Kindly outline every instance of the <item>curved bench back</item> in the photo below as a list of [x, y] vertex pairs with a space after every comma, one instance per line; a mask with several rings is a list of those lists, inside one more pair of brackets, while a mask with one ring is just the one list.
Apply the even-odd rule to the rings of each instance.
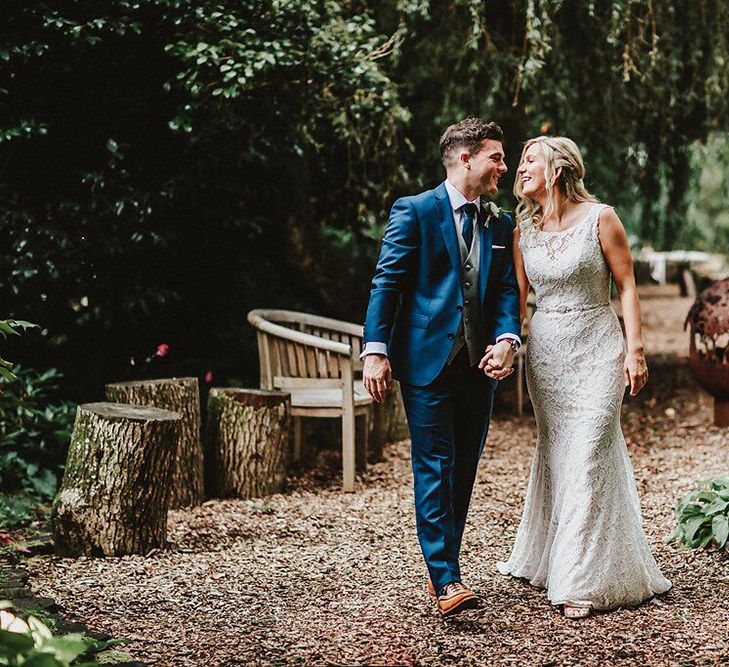
[[261, 388], [268, 389], [302, 386], [342, 386], [342, 380], [351, 382], [352, 373], [362, 369], [362, 361], [358, 358], [362, 348], [361, 325], [294, 311], [257, 309], [248, 313], [248, 320], [257, 330], [258, 338]]

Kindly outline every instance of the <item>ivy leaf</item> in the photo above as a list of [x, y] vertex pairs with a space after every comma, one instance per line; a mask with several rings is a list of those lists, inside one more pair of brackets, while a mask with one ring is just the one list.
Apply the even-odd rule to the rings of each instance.
[[702, 514], [697, 516], [689, 518], [686, 522], [684, 527], [685, 537], [688, 542], [693, 542], [696, 535], [699, 530], [709, 519], [704, 515]]
[[726, 515], [718, 515], [713, 517], [712, 525], [713, 536], [719, 548], [723, 548], [726, 544], [729, 537], [729, 517]]
[[719, 513], [724, 512], [729, 505], [729, 500], [724, 500], [720, 497], [717, 497], [702, 510], [708, 516], [712, 516]]
[[29, 635], [21, 633], [11, 632], [4, 630], [0, 630], [0, 644], [3, 648], [10, 649], [19, 653], [25, 652], [31, 650], [34, 646], [34, 641]]

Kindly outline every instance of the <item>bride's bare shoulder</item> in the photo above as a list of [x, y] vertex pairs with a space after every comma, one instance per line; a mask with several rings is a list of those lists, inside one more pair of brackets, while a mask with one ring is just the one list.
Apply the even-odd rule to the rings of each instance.
[[624, 227], [618, 215], [613, 207], [609, 205], [603, 205], [598, 216], [598, 231], [599, 237], [603, 245], [615, 245], [613, 244], [623, 245], [627, 240], [627, 235]]
[[598, 222], [601, 228], [604, 226], [613, 226], [618, 225], [622, 228], [622, 223], [614, 208], [608, 204], [600, 204], [600, 209], [598, 213]]

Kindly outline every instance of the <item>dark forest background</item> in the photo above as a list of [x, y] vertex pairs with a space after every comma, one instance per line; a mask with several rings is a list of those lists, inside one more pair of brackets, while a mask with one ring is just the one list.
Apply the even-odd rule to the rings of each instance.
[[[443, 127], [471, 113], [502, 124], [510, 171], [497, 203], [511, 209], [510, 185], [523, 140], [539, 133], [568, 134], [584, 149], [590, 190], [617, 207], [636, 246], [729, 251], [729, 139], [729, 8], [724, 0], [506, 1], [440, 0], [232, 0], [110, 0], [105, 3], [60, 1], [4, 3], [0, 59], [0, 316], [35, 321], [40, 329], [3, 343], [3, 356], [37, 369], [60, 368], [65, 396], [78, 401], [100, 399], [102, 383], [132, 376], [213, 373], [213, 383], [257, 384], [257, 350], [245, 313], [256, 306], [298, 309], [361, 322], [379, 242], [393, 198], [436, 185], [443, 177], [436, 144]], [[154, 356], [161, 342], [170, 345], [167, 357]]]

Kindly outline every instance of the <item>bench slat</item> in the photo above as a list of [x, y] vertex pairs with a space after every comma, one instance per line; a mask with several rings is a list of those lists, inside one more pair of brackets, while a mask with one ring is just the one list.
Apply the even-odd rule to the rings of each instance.
[[321, 378], [328, 378], [328, 366], [327, 353], [322, 350], [316, 350], [316, 354], [318, 375]]
[[297, 364], [298, 376], [304, 378], [309, 377], [306, 362], [305, 349], [303, 345], [295, 344], [295, 353]]
[[291, 389], [312, 391], [336, 388], [341, 389], [342, 385], [342, 380], [338, 379], [302, 378], [298, 378], [275, 376], [273, 379], [274, 387], [278, 389]]
[[288, 375], [288, 369], [284, 367], [281, 354], [280, 346], [281, 340], [272, 336], [269, 339], [269, 349], [271, 360], [272, 375]]
[[316, 360], [316, 356], [315, 349], [307, 346], [305, 349], [306, 367], [306, 377], [311, 378], [318, 378], [318, 372]]
[[[303, 407], [322, 408], [342, 408], [342, 388], [320, 389], [292, 388], [287, 388], [291, 396], [291, 406], [299, 408]], [[370, 405], [373, 401], [360, 382], [355, 382], [354, 403], [356, 407]]]
[[293, 377], [298, 377], [298, 372], [295, 352], [294, 347], [289, 341], [284, 342], [285, 352], [286, 358], [287, 356], [289, 374]]
[[328, 376], [332, 378], [340, 377], [340, 367], [338, 355], [327, 352], [328, 364]]

